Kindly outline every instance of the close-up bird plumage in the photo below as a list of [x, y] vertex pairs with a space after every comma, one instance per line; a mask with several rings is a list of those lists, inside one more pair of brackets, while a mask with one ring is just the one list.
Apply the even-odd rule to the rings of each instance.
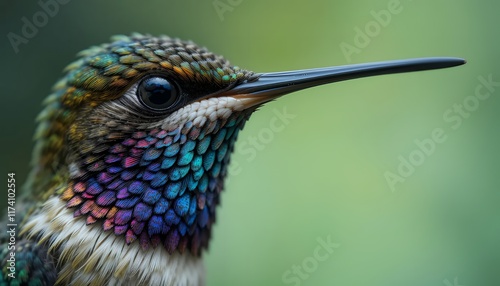
[[[291, 92], [323, 84], [362, 77], [451, 67], [464, 64], [464, 60], [456, 58], [426, 58], [276, 73], [255, 73], [232, 65], [225, 59], [191, 42], [161, 36], [135, 35], [113, 37], [111, 42], [82, 51], [78, 60], [67, 66], [64, 77], [54, 86], [54, 92], [44, 100], [45, 107], [38, 117], [31, 172], [25, 187], [26, 196], [17, 203], [24, 211], [17, 251], [19, 276], [14, 280], [2, 273], [0, 285], [205, 285], [205, 273], [202, 256], [208, 247], [230, 160], [239, 132], [256, 109], [263, 104]], [[8, 259], [4, 250], [2, 259]]]

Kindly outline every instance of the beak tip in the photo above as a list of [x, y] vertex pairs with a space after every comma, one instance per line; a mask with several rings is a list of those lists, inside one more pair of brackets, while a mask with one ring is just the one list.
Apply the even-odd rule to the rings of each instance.
[[467, 63], [467, 60], [462, 58], [450, 58], [450, 59], [453, 64], [453, 66], [458, 66], [463, 65]]
[[449, 68], [463, 65], [467, 63], [466, 59], [455, 57], [434, 57], [432, 58], [427, 58], [415, 59], [415, 64], [420, 67], [419, 68], [414, 70], [427, 70], [436, 69]]

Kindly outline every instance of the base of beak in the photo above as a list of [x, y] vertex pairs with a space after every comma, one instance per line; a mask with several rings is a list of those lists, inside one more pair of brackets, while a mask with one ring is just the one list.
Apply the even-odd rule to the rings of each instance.
[[232, 95], [230, 96], [239, 101], [243, 104], [244, 109], [255, 108], [259, 106], [275, 99], [281, 96], [281, 95], [272, 96], [266, 95], [241, 94], [236, 94], [238, 95]]

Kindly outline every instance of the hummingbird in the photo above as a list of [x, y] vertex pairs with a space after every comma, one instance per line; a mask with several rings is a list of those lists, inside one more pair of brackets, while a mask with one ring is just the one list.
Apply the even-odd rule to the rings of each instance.
[[257, 73], [232, 65], [225, 59], [192, 42], [164, 36], [133, 34], [129, 36], [114, 36], [109, 43], [92, 47], [79, 53], [79, 59], [66, 67], [64, 77], [53, 87], [53, 93], [46, 98], [43, 110], [38, 117], [31, 171], [25, 186], [25, 196], [17, 202], [21, 229], [15, 243], [15, 272], [8, 269], [7, 237], [1, 237], [2, 249], [0, 253], [3, 260], [0, 285], [204, 285], [206, 277], [201, 255], [208, 247], [230, 159], [238, 134], [252, 114], [261, 106], [286, 94], [324, 84], [371, 76], [454, 67], [465, 63], [464, 59], [447, 57], [400, 60], [282, 72]]

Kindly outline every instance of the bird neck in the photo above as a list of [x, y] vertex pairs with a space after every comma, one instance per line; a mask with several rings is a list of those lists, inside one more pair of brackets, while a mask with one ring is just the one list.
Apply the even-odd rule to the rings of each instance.
[[58, 197], [52, 197], [44, 203], [42, 211], [35, 213], [24, 227], [22, 232], [28, 232], [28, 237], [40, 239], [40, 243], [47, 242], [50, 254], [58, 260], [58, 279], [56, 285], [205, 285], [205, 270], [201, 258], [194, 255], [176, 253], [170, 254], [163, 248], [144, 250], [136, 244], [127, 246], [123, 237], [117, 236], [110, 232], [103, 232], [101, 227], [97, 224], [87, 225], [84, 218], [74, 218], [71, 210], [66, 207], [64, 202]]
[[231, 152], [238, 134], [249, 115], [241, 113], [236, 113], [226, 118], [207, 119], [203, 122], [188, 121], [169, 129], [162, 126], [144, 131], [135, 131], [126, 138], [118, 140], [95, 140], [90, 142], [83, 142], [79, 153], [69, 165], [69, 183], [64, 189], [60, 197], [73, 212], [74, 217], [84, 217], [87, 224], [98, 224], [106, 231], [113, 231], [116, 235], [124, 237], [127, 244], [137, 241], [143, 250], [161, 245], [171, 254], [177, 251], [181, 253], [189, 252], [193, 255], [201, 255], [201, 251], [208, 247], [212, 226], [215, 221], [216, 208], [220, 200], [219, 195], [223, 188]]

